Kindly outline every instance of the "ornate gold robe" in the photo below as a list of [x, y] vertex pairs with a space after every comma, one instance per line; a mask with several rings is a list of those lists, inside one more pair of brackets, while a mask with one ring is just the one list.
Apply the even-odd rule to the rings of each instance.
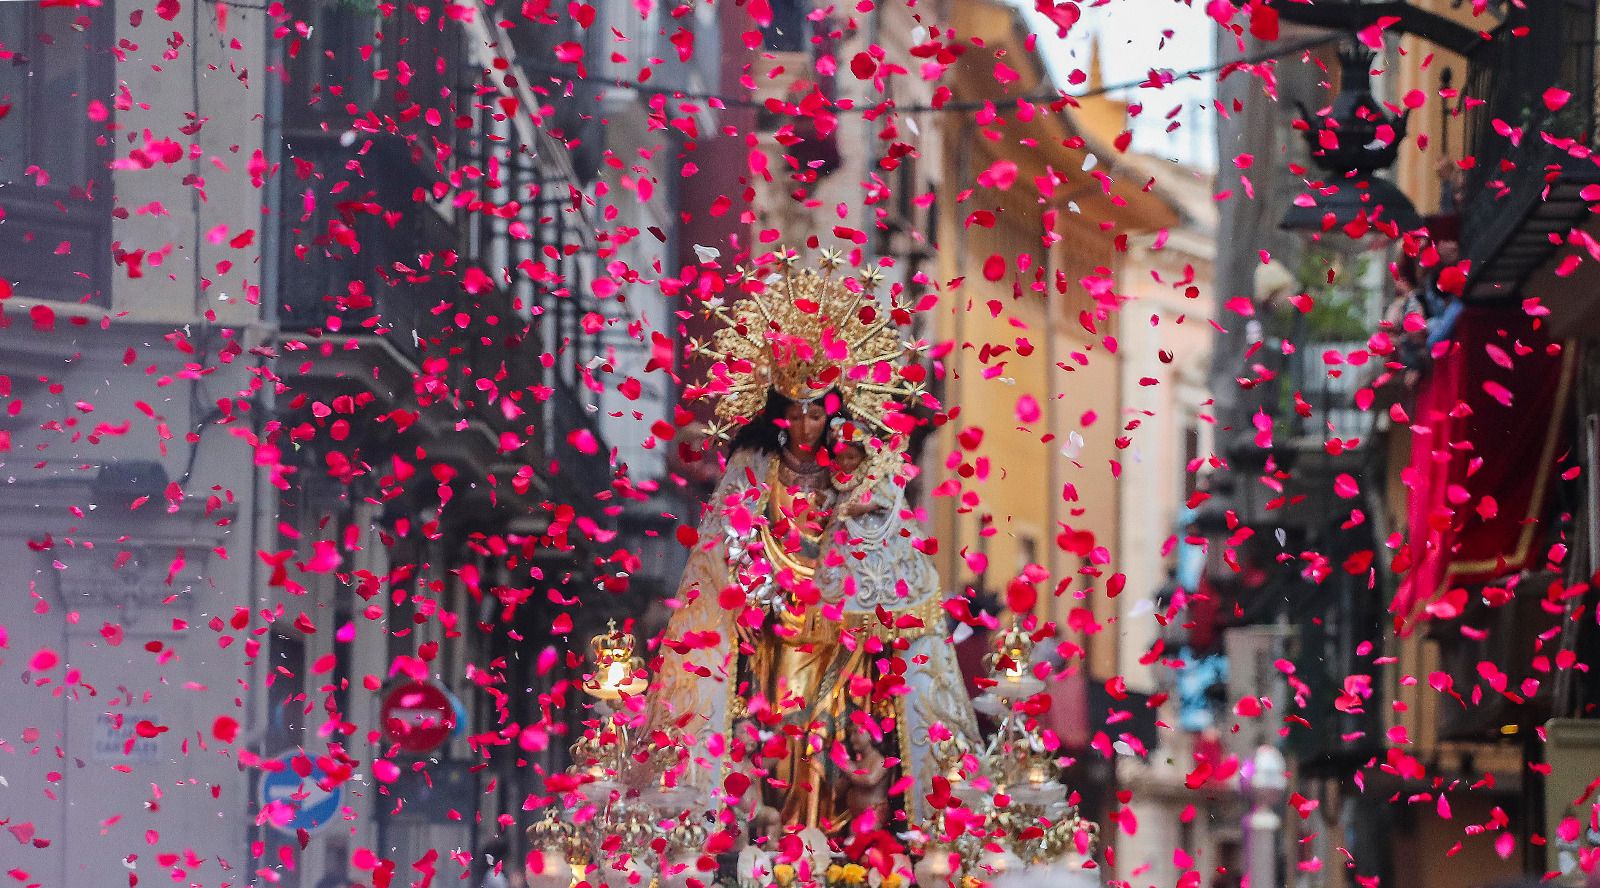
[[[754, 656], [740, 655], [736, 621], [743, 608], [751, 577], [741, 577], [733, 554], [761, 534], [776, 456], [747, 451], [734, 454], [712, 499], [677, 593], [680, 606], [669, 622], [662, 649], [662, 663], [649, 704], [649, 727], [680, 726], [689, 736], [698, 767], [693, 772], [708, 809], [721, 808], [733, 722], [749, 702], [740, 692], [741, 675], [768, 690], [778, 684], [804, 699], [804, 706], [787, 711], [785, 722], [809, 728], [802, 738], [811, 755], [794, 754], [774, 768], [776, 779], [811, 789], [784, 793], [784, 822], [812, 825], [839, 812], [832, 788], [843, 785], [829, 756], [833, 742], [843, 742], [844, 721], [852, 708], [869, 707], [876, 718], [893, 717], [901, 774], [912, 777], [905, 796], [911, 823], [924, 823], [930, 814], [926, 801], [935, 767], [929, 735], [936, 725], [975, 742], [976, 721], [944, 630], [943, 597], [932, 562], [910, 544], [914, 526], [905, 519], [903, 492], [887, 481], [873, 495], [884, 498], [886, 509], [829, 524], [813, 578], [825, 600], [799, 616], [784, 613], [777, 628], [764, 628]], [[875, 700], [871, 683], [891, 672], [902, 680]], [[872, 654], [868, 638], [877, 638], [884, 649]], [[887, 668], [898, 657], [904, 673]], [[845, 632], [853, 636], [853, 644], [838, 643]], [[898, 640], [905, 640], [906, 650], [892, 650]], [[886, 626], [879, 607], [890, 616]]]

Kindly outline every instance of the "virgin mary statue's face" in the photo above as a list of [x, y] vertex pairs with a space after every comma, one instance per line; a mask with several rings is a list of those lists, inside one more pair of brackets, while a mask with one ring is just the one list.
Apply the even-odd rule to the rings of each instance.
[[810, 452], [815, 452], [827, 425], [827, 413], [823, 405], [815, 402], [808, 403], [796, 402], [787, 406], [784, 416], [788, 424], [789, 448], [793, 450], [804, 450]]

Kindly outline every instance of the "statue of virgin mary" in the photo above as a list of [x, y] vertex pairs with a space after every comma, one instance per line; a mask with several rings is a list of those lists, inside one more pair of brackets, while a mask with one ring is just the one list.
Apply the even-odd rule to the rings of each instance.
[[788, 254], [768, 279], [746, 276], [744, 299], [712, 309], [725, 326], [696, 351], [713, 361], [706, 394], [717, 399], [712, 436], [729, 444], [723, 478], [707, 503], [661, 646], [662, 657], [646, 715], [651, 729], [684, 736], [695, 763], [688, 776], [707, 810], [724, 811], [771, 834], [794, 833], [845, 840], [864, 831], [900, 831], [926, 823], [934, 766], [933, 743], [949, 738], [976, 741], [976, 721], [944, 629], [943, 593], [904, 499], [908, 471], [897, 414], [901, 400], [918, 390], [893, 316], [869, 292], [878, 275], [863, 272], [862, 282], [833, 276], [836, 257], [825, 259], [821, 272], [798, 268]]

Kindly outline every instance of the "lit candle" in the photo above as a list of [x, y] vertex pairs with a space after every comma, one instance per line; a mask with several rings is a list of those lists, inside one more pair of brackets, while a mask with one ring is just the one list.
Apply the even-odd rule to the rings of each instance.
[[603, 686], [608, 692], [619, 692], [628, 679], [626, 664], [620, 661], [612, 661], [606, 665]]

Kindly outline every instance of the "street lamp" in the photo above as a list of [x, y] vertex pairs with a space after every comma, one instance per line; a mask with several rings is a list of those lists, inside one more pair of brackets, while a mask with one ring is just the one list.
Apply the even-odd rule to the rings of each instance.
[[1246, 765], [1241, 776], [1245, 795], [1250, 805], [1244, 824], [1247, 847], [1247, 867], [1243, 888], [1277, 888], [1277, 835], [1283, 821], [1277, 811], [1287, 789], [1287, 764], [1283, 755], [1275, 746], [1264, 744], [1258, 747], [1250, 763]]
[[1372, 95], [1369, 70], [1375, 54], [1360, 47], [1346, 46], [1338, 51], [1341, 64], [1340, 90], [1325, 118], [1314, 117], [1301, 107], [1301, 126], [1315, 165], [1327, 174], [1324, 181], [1308, 182], [1308, 191], [1298, 197], [1279, 223], [1282, 229], [1294, 231], [1323, 232], [1340, 229], [1358, 241], [1375, 229], [1393, 236], [1422, 227], [1422, 220], [1411, 202], [1395, 185], [1374, 175], [1394, 162], [1405, 135], [1409, 111], [1399, 116], [1390, 115]]

